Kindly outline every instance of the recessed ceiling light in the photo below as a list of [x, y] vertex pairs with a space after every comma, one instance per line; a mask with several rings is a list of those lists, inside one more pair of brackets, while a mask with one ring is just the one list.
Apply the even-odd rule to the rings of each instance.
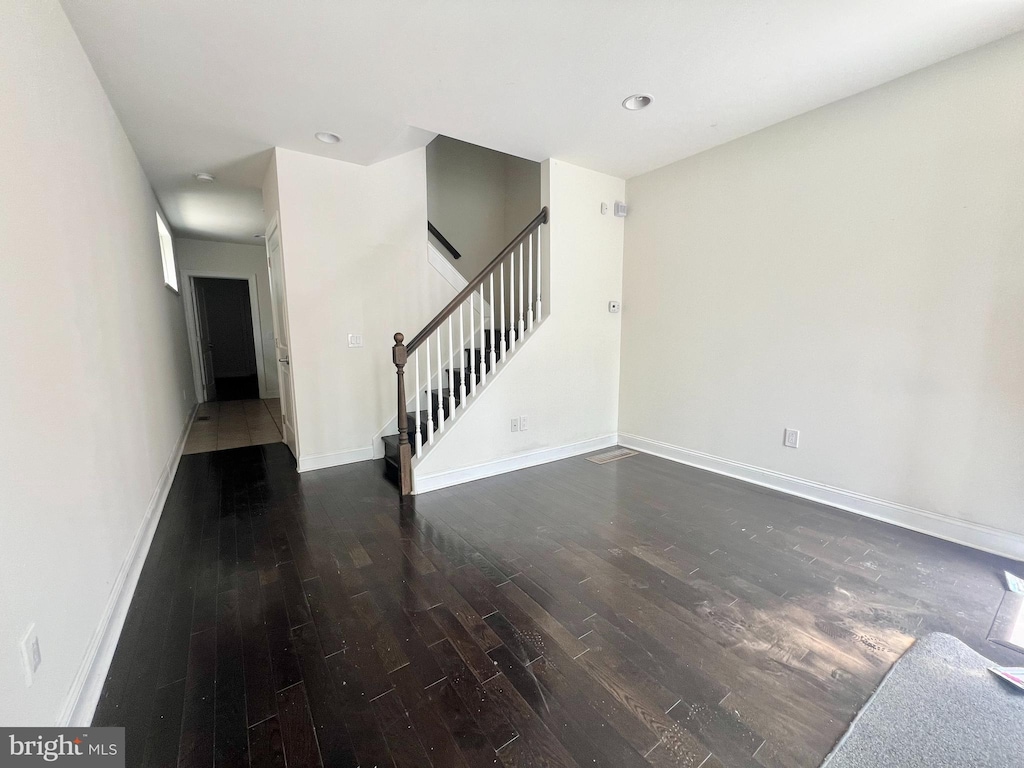
[[341, 136], [331, 132], [322, 131], [315, 133], [315, 138], [323, 143], [334, 144], [341, 142]]
[[636, 111], [641, 110], [649, 106], [653, 103], [653, 97], [648, 94], [635, 94], [628, 97], [622, 102], [622, 106], [626, 109], [632, 111]]
[[255, 233], [253, 236], [254, 238], [261, 239], [265, 238], [265, 235], [261, 233]]
[[199, 172], [194, 174], [193, 174], [195, 179], [200, 182], [205, 183], [211, 183], [216, 179], [213, 175], [207, 172]]

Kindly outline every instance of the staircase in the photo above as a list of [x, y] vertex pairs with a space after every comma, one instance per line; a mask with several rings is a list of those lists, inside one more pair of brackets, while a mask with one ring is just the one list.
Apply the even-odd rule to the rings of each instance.
[[[462, 403], [463, 379], [465, 375], [466, 390], [470, 392], [480, 386], [486, 375], [492, 371], [490, 353], [494, 351], [496, 364], [502, 360], [502, 345], [492, 343], [490, 330], [484, 329], [485, 347], [463, 350], [462, 369], [446, 368], [441, 381], [454, 384], [441, 389], [434, 387], [430, 392], [430, 409], [420, 411], [418, 417], [415, 412], [407, 412], [407, 432], [409, 439], [411, 456], [416, 457], [418, 446], [431, 444], [429, 431], [438, 432], [453, 413], [450, 403], [454, 400], [456, 410]], [[400, 482], [399, 434], [383, 436], [385, 465], [385, 476], [398, 486]], [[505, 328], [506, 335], [514, 336], [518, 342], [518, 330], [514, 328]], [[419, 440], [415, 438], [419, 430]]]
[[[384, 436], [385, 476], [394, 482], [403, 496], [413, 493], [414, 457], [423, 457], [448, 428], [454, 428], [453, 419], [470, 407], [477, 394], [486, 388], [488, 380], [528, 338], [543, 318], [542, 288], [545, 265], [541, 257], [540, 227], [548, 222], [548, 209], [544, 209], [406, 346], [403, 333], [396, 333], [392, 355], [397, 374], [398, 434]], [[406, 376], [412, 379], [414, 396], [407, 398]]]

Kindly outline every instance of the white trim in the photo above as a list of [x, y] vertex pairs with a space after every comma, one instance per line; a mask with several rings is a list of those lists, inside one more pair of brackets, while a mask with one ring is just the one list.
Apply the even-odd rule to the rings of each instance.
[[428, 262], [452, 287], [459, 291], [465, 288], [468, 283], [467, 279], [463, 276], [449, 260], [443, 256], [440, 252], [429, 240], [427, 243], [428, 248], [427, 255]]
[[552, 448], [543, 449], [468, 467], [427, 475], [416, 475], [414, 494], [421, 494], [464, 483], [568, 458], [616, 445], [618, 435], [610, 434], [599, 437]]
[[838, 488], [821, 483], [804, 479], [622, 432], [619, 437], [620, 445], [795, 496], [817, 502], [983, 551], [1017, 560], [1024, 560], [1024, 536], [999, 530], [988, 526]]
[[187, 436], [197, 410], [197, 405], [193, 405], [156, 485], [139, 528], [117, 575], [98, 625], [86, 650], [84, 659], [74, 679], [56, 722], [57, 727], [85, 727], [90, 725], [144, 564], [147, 556], [181, 457]]
[[343, 465], [351, 463], [374, 459], [374, 453], [372, 448], [367, 447], [329, 453], [300, 457], [297, 462], [297, 470], [299, 473]]
[[[456, 291], [460, 291], [468, 285], [468, 281], [446, 257], [434, 246], [432, 242], [427, 241], [427, 261]], [[489, 309], [489, 303], [485, 301], [483, 305], [483, 312], [476, 307], [475, 311], [478, 315], [484, 315]]]
[[238, 280], [244, 280], [248, 283], [254, 350], [256, 360], [259, 394], [261, 399], [280, 396], [269, 391], [267, 387], [262, 329], [259, 314], [259, 299], [256, 273], [237, 272], [232, 274], [201, 269], [182, 269], [181, 273], [182, 281], [188, 287], [183, 293], [186, 325], [188, 330], [190, 355], [192, 359], [194, 383], [198, 402], [204, 402], [201, 371], [201, 361], [197, 358], [199, 345], [198, 332], [194, 318], [195, 305], [193, 277]]
[[[266, 230], [264, 241], [265, 246], [273, 323], [274, 351], [273, 357], [278, 373], [278, 395], [281, 399], [282, 431], [284, 442], [297, 460], [301, 453], [298, 435], [296, 394], [292, 372], [292, 363], [281, 364], [281, 338], [285, 339], [286, 356], [291, 361], [293, 356], [290, 338], [290, 327], [288, 313], [286, 266], [283, 255], [283, 231], [278, 210], [272, 218]], [[275, 278], [270, 256], [270, 248], [275, 232], [278, 238], [280, 269], [280, 286], [275, 287]], [[283, 316], [278, 316], [278, 302], [275, 298], [275, 292], [278, 288], [281, 292], [280, 303]], [[287, 382], [288, 397], [284, 396], [285, 385], [281, 382]]]

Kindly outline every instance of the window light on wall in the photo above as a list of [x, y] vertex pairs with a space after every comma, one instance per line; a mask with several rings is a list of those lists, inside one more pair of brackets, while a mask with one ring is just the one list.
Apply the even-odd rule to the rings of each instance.
[[177, 293], [179, 288], [173, 249], [173, 239], [169, 230], [161, 215], [157, 213], [157, 224], [165, 284]]

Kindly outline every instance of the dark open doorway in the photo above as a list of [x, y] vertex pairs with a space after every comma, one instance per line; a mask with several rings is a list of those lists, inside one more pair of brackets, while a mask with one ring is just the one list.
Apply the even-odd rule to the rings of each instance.
[[259, 389], [253, 331], [249, 288], [247, 280], [237, 279], [194, 277], [194, 289], [205, 380], [214, 386], [207, 386], [208, 400], [242, 400], [259, 398]]

